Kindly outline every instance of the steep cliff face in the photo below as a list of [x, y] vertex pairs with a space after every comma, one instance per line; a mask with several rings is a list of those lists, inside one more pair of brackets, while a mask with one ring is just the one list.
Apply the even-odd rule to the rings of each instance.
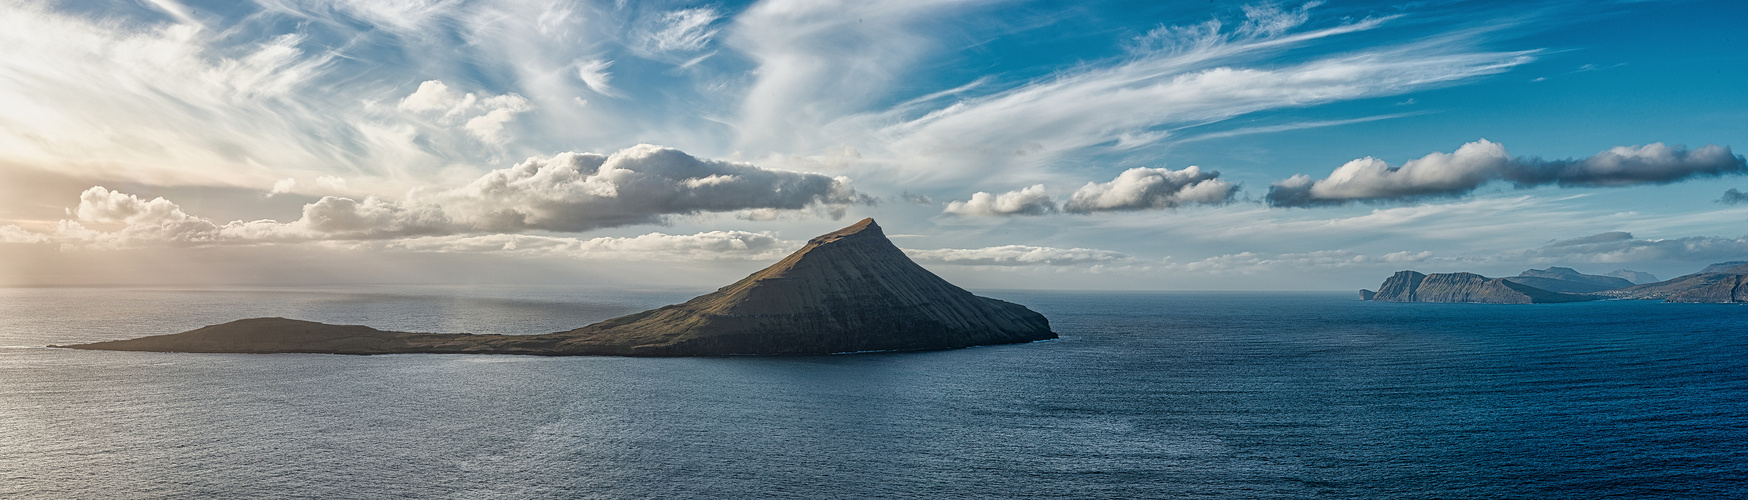
[[1413, 271], [1399, 271], [1383, 282], [1378, 291], [1373, 294], [1371, 300], [1387, 302], [1416, 302], [1415, 292], [1425, 278], [1425, 274]]
[[357, 354], [412, 353], [496, 353], [500, 354], [673, 356], [811, 354], [867, 351], [939, 349], [1056, 339], [1045, 317], [1020, 305], [974, 295], [919, 267], [885, 237], [871, 218], [812, 240], [802, 249], [773, 265], [712, 293], [682, 303], [609, 320], [565, 332], [537, 335], [480, 335], [389, 332], [361, 326], [333, 325], [276, 318], [243, 320], [177, 334], [66, 347], [92, 349], [203, 352], [303, 352]]
[[1517, 283], [1501, 278], [1489, 278], [1471, 273], [1437, 273], [1429, 275], [1411, 271], [1401, 271], [1386, 280], [1371, 300], [1387, 302], [1445, 302], [1468, 303], [1518, 304], [1572, 302], [1596, 300], [1595, 296], [1553, 292]]

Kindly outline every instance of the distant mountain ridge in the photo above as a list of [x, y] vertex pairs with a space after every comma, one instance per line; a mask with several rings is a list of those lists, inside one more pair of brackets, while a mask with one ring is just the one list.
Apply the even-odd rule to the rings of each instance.
[[1524, 271], [1518, 276], [1502, 278], [1513, 282], [1555, 292], [1574, 293], [1592, 293], [1610, 289], [1632, 286], [1634, 282], [1618, 277], [1583, 274], [1571, 268], [1563, 267], [1550, 267], [1544, 270], [1533, 269]]
[[[1700, 272], [1664, 281], [1636, 284], [1621, 276], [1587, 275], [1567, 267], [1552, 267], [1542, 270], [1527, 270], [1519, 276], [1492, 278], [1465, 272], [1425, 274], [1413, 271], [1400, 271], [1386, 280], [1377, 291], [1360, 290], [1362, 300], [1385, 302], [1450, 302], [1516, 304], [1572, 302], [1607, 299], [1663, 300], [1669, 302], [1706, 303], [1748, 303], [1748, 260], [1712, 264]], [[1644, 278], [1655, 278], [1648, 274], [1624, 269], [1609, 273]]]
[[1652, 274], [1647, 272], [1633, 271], [1625, 269], [1619, 269], [1605, 274], [1605, 276], [1617, 277], [1630, 281], [1634, 284], [1644, 284], [1662, 281]]
[[1712, 273], [1730, 273], [1733, 269], [1738, 268], [1744, 265], [1748, 265], [1748, 261], [1728, 261], [1730, 262], [1715, 263], [1708, 266], [1700, 271], [1699, 274]]
[[1435, 302], [1517, 304], [1574, 302], [1598, 300], [1596, 296], [1555, 292], [1517, 283], [1505, 278], [1491, 278], [1467, 272], [1426, 274], [1413, 271], [1399, 271], [1386, 280], [1376, 292], [1361, 290], [1362, 299], [1383, 302]]

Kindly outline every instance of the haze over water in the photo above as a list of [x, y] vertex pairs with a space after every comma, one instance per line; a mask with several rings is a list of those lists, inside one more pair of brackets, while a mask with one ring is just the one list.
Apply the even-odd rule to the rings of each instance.
[[72, 351], [41, 346], [169, 333], [243, 317], [278, 316], [415, 331], [546, 333], [685, 299], [699, 290], [617, 291], [569, 288], [369, 288], [336, 289], [0, 289], [0, 497], [718, 497], [1281, 497], [1593, 498], [1613, 495], [1718, 498], [1748, 494], [1748, 340], [1741, 331], [1748, 307], [1617, 302], [1521, 306], [1371, 303], [1344, 293], [1127, 293], [983, 292], [1045, 313], [1063, 338], [1050, 342], [933, 352], [812, 357], [658, 359], [460, 355], [244, 355]]

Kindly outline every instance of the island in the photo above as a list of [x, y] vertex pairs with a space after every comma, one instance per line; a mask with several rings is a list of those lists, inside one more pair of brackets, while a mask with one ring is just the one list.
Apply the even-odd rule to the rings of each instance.
[[1748, 262], [1715, 263], [1698, 272], [1668, 280], [1635, 284], [1629, 277], [1644, 280], [1655, 280], [1650, 274], [1622, 269], [1603, 275], [1589, 275], [1564, 267], [1525, 271], [1518, 276], [1491, 278], [1468, 272], [1425, 274], [1413, 271], [1401, 271], [1388, 278], [1376, 291], [1360, 289], [1361, 300], [1384, 302], [1428, 302], [1524, 304], [1578, 302], [1611, 299], [1653, 300], [1688, 303], [1748, 303]]
[[1468, 272], [1425, 274], [1413, 271], [1399, 271], [1389, 278], [1382, 284], [1377, 292], [1362, 289], [1361, 294], [1364, 300], [1383, 302], [1445, 302], [1468, 303], [1517, 304], [1575, 302], [1597, 300], [1602, 297], [1591, 295], [1555, 292], [1520, 283], [1507, 278], [1491, 278]]
[[773, 265], [718, 290], [681, 303], [608, 320], [564, 332], [533, 335], [482, 335], [393, 332], [357, 325], [336, 325], [281, 318], [245, 319], [174, 334], [57, 347], [104, 350], [225, 353], [319, 353], [342, 354], [453, 353], [544, 355], [691, 356], [755, 355], [803, 355], [877, 351], [933, 350], [1056, 339], [1046, 317], [1021, 305], [972, 294], [919, 266], [891, 242], [871, 218], [812, 239], [802, 248]]

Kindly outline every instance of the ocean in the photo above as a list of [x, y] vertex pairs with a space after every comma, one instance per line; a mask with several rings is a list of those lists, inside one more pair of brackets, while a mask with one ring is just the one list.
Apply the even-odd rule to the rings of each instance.
[[1361, 302], [1355, 293], [1090, 292], [980, 291], [1045, 313], [1060, 340], [946, 351], [797, 357], [637, 358], [464, 355], [246, 355], [75, 351], [44, 346], [171, 333], [245, 317], [276, 316], [412, 331], [542, 334], [685, 299], [707, 290], [617, 290], [563, 287], [350, 287], [342, 288], [0, 288], [0, 498], [1145, 498], [1748, 498], [1748, 306], [1622, 301], [1522, 306]]

